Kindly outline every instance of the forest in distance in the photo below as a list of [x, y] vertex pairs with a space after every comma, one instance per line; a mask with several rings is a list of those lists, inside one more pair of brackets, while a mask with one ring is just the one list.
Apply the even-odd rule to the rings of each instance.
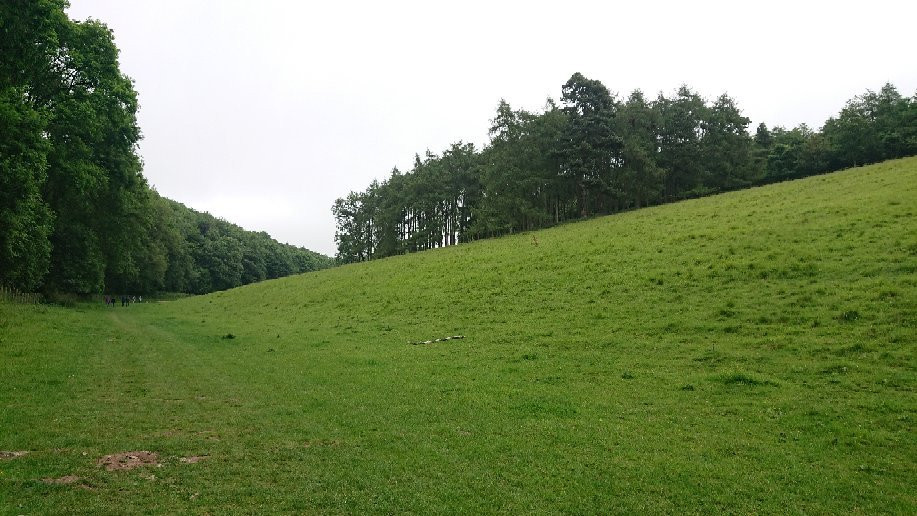
[[891, 83], [853, 98], [818, 131], [803, 125], [790, 129], [759, 124], [753, 135], [748, 132], [750, 121], [726, 93], [710, 102], [685, 85], [673, 95], [647, 99], [639, 89], [620, 101], [603, 83], [576, 73], [563, 86], [559, 105], [550, 98], [540, 114], [512, 108], [505, 100], [500, 102], [490, 129], [490, 144], [479, 150], [469, 143], [455, 143], [440, 154], [416, 155], [412, 170], [404, 173], [395, 168], [387, 180], [372, 182], [364, 192], [353, 192], [335, 202], [337, 258], [344, 263], [362, 261], [545, 227], [574, 220], [801, 177], [917, 154], [917, 97], [903, 97]]
[[102, 23], [93, 19], [83, 22], [68, 19], [65, 0], [11, 0], [0, 5], [0, 143], [0, 284], [20, 291], [75, 294], [180, 292], [200, 294], [331, 266], [334, 260], [309, 250], [278, 242], [263, 232], [252, 232], [158, 195], [145, 180], [136, 146], [141, 136], [136, 117], [138, 101], [132, 80], [120, 72], [112, 32]]
[[142, 136], [137, 122], [138, 98], [132, 80], [120, 71], [112, 32], [99, 20], [73, 21], [65, 14], [67, 0], [11, 0], [0, 4], [0, 205], [0, 285], [26, 292], [93, 294], [178, 292], [200, 294], [318, 269], [534, 229], [585, 218], [917, 154], [917, 97], [902, 96], [891, 84], [855, 97], [819, 130], [760, 126], [750, 135], [749, 120], [727, 94], [710, 102], [684, 85], [673, 95], [649, 99], [637, 90], [621, 101], [597, 80], [575, 73], [563, 87], [559, 103], [549, 99], [542, 112], [520, 110], [501, 100], [491, 126], [489, 144], [481, 149], [459, 141], [440, 154], [417, 155], [411, 171], [393, 170], [390, 177], [337, 200], [331, 209], [336, 221], [337, 259], [274, 240], [267, 233], [250, 231], [160, 196], [145, 180], [137, 145]]

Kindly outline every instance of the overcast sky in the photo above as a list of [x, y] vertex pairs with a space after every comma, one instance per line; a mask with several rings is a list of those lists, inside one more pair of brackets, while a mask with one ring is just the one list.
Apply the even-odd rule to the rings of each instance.
[[457, 140], [483, 145], [500, 97], [516, 108], [541, 109], [547, 97], [559, 98], [561, 86], [575, 71], [601, 81], [621, 98], [637, 87], [653, 98], [660, 91], [670, 94], [683, 82], [709, 99], [728, 92], [753, 122], [790, 127], [805, 123], [817, 129], [851, 97], [892, 81], [905, 96], [917, 92], [916, 2], [850, 2], [760, 1], [599, 2], [397, 1], [348, 2], [157, 0], [71, 0], [71, 19], [97, 18], [113, 29], [123, 72], [135, 80], [141, 106], [139, 121], [144, 138], [139, 147], [149, 182], [163, 195], [253, 230], [265, 230], [278, 240], [334, 255], [332, 203], [352, 190], [364, 190], [372, 179], [385, 179], [394, 165], [409, 171], [415, 153], [439, 152]]

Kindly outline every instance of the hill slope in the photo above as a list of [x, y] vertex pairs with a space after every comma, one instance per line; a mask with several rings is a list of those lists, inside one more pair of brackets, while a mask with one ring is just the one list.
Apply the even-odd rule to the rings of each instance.
[[[618, 215], [532, 233], [321, 271], [169, 303], [75, 310], [0, 305], [0, 402], [0, 450], [31, 452], [1, 463], [0, 498], [20, 505], [14, 512], [123, 509], [126, 498], [136, 507], [166, 512], [248, 510], [372, 512], [645, 512], [914, 512], [917, 445], [914, 438], [917, 320], [917, 157], [837, 173]], [[163, 468], [105, 472], [94, 462], [103, 455], [128, 450], [157, 451]], [[76, 484], [57, 485], [41, 482], [68, 474], [81, 478]], [[419, 346], [412, 342], [460, 334], [466, 338]], [[208, 459], [187, 465], [178, 458], [204, 455]]]

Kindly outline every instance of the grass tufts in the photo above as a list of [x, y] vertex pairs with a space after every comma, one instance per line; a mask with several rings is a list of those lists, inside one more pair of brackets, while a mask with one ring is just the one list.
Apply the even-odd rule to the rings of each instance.
[[847, 310], [838, 315], [837, 319], [843, 322], [851, 322], [855, 321], [860, 318], [860, 313], [856, 310]]
[[768, 380], [762, 380], [748, 374], [740, 372], [735, 372], [719, 375], [714, 377], [714, 380], [725, 385], [761, 386], [774, 386], [777, 384]]
[[[913, 514], [916, 444], [913, 437], [917, 367], [913, 230], [917, 180], [917, 157], [873, 166], [603, 217], [544, 230], [330, 269], [196, 297], [107, 310], [102, 306], [0, 305], [0, 451], [30, 450], [28, 455], [0, 460], [0, 514], [227, 513], [270, 512], [299, 514], [480, 513], [718, 513]], [[99, 458], [132, 450], [156, 451], [163, 466], [111, 473], [97, 464]], [[415, 347], [406, 342], [463, 334], [468, 338]], [[227, 326], [245, 331], [244, 346], [230, 345]], [[81, 480], [72, 484], [42, 483], [71, 476]], [[208, 456], [196, 464], [180, 460]]]

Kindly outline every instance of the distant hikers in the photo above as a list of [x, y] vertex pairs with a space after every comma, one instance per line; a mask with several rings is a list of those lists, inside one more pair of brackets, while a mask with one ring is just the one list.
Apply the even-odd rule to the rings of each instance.
[[[129, 306], [134, 303], [142, 302], [142, 296], [132, 295], [121, 295], [120, 298], [121, 306]], [[103, 298], [104, 303], [108, 306], [115, 307], [119, 299], [119, 296], [109, 295], [104, 295]]]

